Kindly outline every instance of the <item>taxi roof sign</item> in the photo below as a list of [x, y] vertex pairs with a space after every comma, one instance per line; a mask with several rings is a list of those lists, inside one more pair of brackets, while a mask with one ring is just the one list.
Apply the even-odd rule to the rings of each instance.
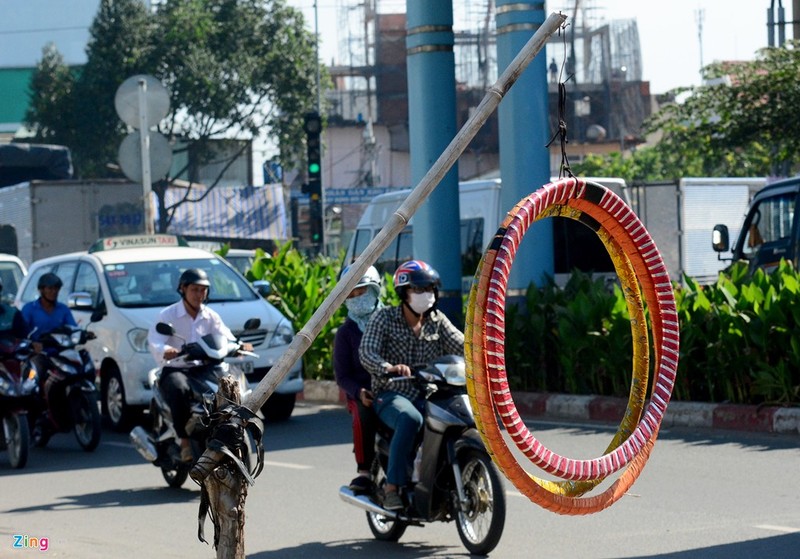
[[89, 253], [104, 251], [131, 248], [158, 247], [172, 247], [181, 246], [188, 247], [189, 245], [183, 238], [175, 235], [165, 234], [158, 234], [154, 235], [133, 235], [109, 237], [98, 239], [89, 249]]

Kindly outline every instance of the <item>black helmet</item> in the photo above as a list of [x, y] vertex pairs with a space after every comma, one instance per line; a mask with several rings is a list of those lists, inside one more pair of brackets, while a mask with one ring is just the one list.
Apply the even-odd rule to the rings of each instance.
[[183, 286], [193, 284], [210, 287], [210, 284], [207, 273], [201, 269], [186, 269], [181, 275], [179, 279], [179, 288]]
[[41, 289], [45, 287], [55, 287], [60, 289], [62, 287], [63, 283], [60, 277], [55, 274], [56, 273], [48, 272], [41, 276], [38, 280], [37, 288]]

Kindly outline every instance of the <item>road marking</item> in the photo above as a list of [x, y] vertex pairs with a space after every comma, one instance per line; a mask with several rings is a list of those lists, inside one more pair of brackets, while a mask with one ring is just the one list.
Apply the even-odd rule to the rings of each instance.
[[265, 466], [272, 466], [293, 469], [305, 470], [312, 469], [312, 466], [305, 465], [301, 464], [292, 463], [288, 463], [269, 461], [264, 461]]
[[783, 526], [769, 525], [757, 525], [754, 527], [761, 529], [786, 533], [796, 533], [800, 532], [800, 528], [795, 528]]

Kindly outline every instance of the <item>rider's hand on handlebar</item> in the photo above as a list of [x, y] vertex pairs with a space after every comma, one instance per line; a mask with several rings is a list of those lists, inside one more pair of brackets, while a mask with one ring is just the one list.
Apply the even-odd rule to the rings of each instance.
[[395, 375], [395, 376], [410, 377], [412, 372], [410, 367], [405, 364], [395, 364], [397, 365], [392, 365], [386, 368], [387, 373]]
[[252, 352], [254, 348], [253, 344], [248, 342], [243, 342], [241, 346], [241, 350], [245, 351]]
[[179, 355], [179, 350], [178, 350], [174, 348], [168, 348], [164, 350], [163, 357], [166, 362], [175, 358]]

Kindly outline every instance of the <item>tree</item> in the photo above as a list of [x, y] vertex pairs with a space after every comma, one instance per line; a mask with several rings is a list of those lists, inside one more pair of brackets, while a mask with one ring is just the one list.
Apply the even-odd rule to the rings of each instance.
[[140, 0], [102, 0], [90, 30], [90, 38], [87, 48], [87, 62], [82, 68], [69, 104], [74, 116], [74, 138], [71, 147], [79, 175], [83, 178], [94, 178], [115, 176], [119, 174], [112, 165], [116, 165], [119, 144], [127, 131], [124, 123], [119, 119], [114, 106], [114, 99], [117, 88], [128, 76], [148, 72], [149, 68], [144, 64], [153, 31], [148, 12]]
[[800, 90], [797, 86], [797, 76], [800, 72], [800, 43], [792, 42], [778, 48], [762, 48], [755, 60], [743, 62], [717, 62], [703, 68], [704, 85], [674, 89], [669, 95], [676, 101], [666, 104], [644, 124], [647, 134], [660, 133], [661, 139], [653, 146], [637, 150], [627, 159], [616, 153], [608, 157], [592, 156], [573, 166], [574, 173], [590, 176], [613, 174], [634, 181], [674, 180], [686, 176], [789, 176], [797, 172], [800, 158], [800, 139], [796, 132], [800, 123]]
[[70, 127], [70, 113], [62, 109], [65, 105], [73, 89], [75, 80], [74, 76], [53, 43], [48, 43], [42, 50], [42, 59], [37, 65], [33, 75], [30, 87], [30, 103], [24, 120], [28, 123], [40, 122], [41, 124], [33, 127], [34, 134], [33, 141], [39, 143], [65, 144], [69, 143], [70, 138], [67, 133]]
[[[116, 163], [118, 146], [126, 131], [114, 109], [114, 95], [119, 85], [132, 74], [147, 73], [160, 78], [171, 94], [171, 112], [159, 126], [159, 131], [191, 146], [193, 162], [201, 164], [214, 158], [211, 139], [232, 138], [246, 141], [266, 132], [279, 146], [284, 167], [292, 167], [303, 155], [303, 115], [315, 107], [317, 62], [314, 53], [314, 37], [305, 28], [302, 12], [287, 6], [285, 0], [166, 0], [156, 5], [151, 14], [140, 0], [103, 0], [90, 32], [86, 62], [72, 90], [46, 107], [42, 103], [32, 107], [27, 119], [28, 124], [69, 139], [79, 174], [84, 178], [110, 176], [109, 164]], [[31, 86], [34, 98], [47, 98], [38, 80], [38, 71]], [[52, 116], [61, 113], [75, 115], [70, 123], [59, 122]]]
[[689, 93], [684, 102], [667, 105], [646, 123], [648, 131], [660, 130], [664, 135], [657, 147], [665, 161], [675, 167], [697, 166], [699, 176], [787, 176], [796, 171], [800, 147], [800, 139], [796, 132], [800, 123], [800, 90], [797, 86], [797, 76], [800, 71], [800, 43], [794, 42], [778, 48], [762, 48], [755, 60], [744, 62], [718, 62], [705, 67], [702, 74], [709, 85], [676, 90], [675, 94]]

